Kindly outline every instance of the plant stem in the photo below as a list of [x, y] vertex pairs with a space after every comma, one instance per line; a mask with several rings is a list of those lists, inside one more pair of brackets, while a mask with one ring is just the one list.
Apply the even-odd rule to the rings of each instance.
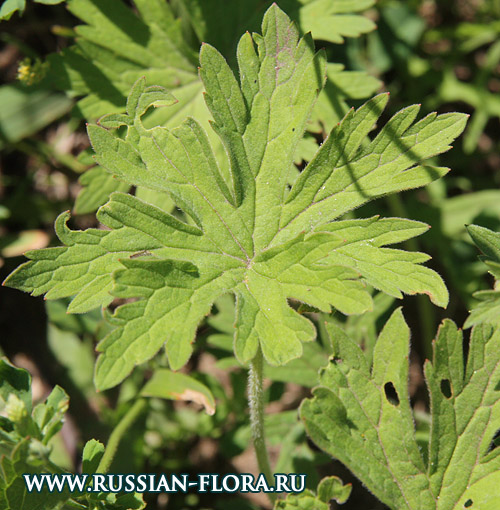
[[126, 413], [114, 429], [110, 436], [103, 456], [99, 464], [96, 473], [107, 473], [111, 465], [119, 444], [122, 438], [125, 433], [133, 423], [140, 415], [146, 407], [147, 403], [146, 399], [142, 398], [139, 398]]
[[[263, 368], [264, 362], [262, 353], [260, 346], [254, 359], [250, 362], [248, 384], [248, 394], [250, 413], [250, 420], [254, 447], [260, 472], [263, 473], [269, 484], [273, 484], [274, 480], [273, 473], [271, 469], [265, 442], [264, 423], [264, 403], [263, 380]], [[276, 499], [276, 495], [271, 493], [266, 493], [273, 505]]]

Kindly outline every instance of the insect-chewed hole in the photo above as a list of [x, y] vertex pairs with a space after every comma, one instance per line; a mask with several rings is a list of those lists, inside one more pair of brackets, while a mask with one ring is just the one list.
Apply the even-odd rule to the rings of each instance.
[[498, 429], [495, 433], [489, 446], [487, 453], [489, 453], [499, 447], [500, 447], [500, 429]]
[[388, 382], [384, 385], [384, 389], [385, 395], [389, 403], [395, 406], [399, 406], [400, 401], [399, 398], [398, 394], [392, 382]]
[[452, 396], [452, 389], [450, 381], [447, 379], [442, 379], [441, 381], [440, 388], [441, 386], [441, 391], [445, 398], [450, 399]]
[[473, 503], [472, 499], [468, 499], [464, 504], [464, 508], [468, 508], [472, 507]]

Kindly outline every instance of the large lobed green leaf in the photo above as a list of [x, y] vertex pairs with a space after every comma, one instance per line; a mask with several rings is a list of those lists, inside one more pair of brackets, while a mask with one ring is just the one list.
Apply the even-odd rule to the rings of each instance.
[[498, 488], [500, 480], [500, 449], [495, 441], [500, 422], [500, 327], [484, 324], [473, 329], [467, 363], [464, 359], [462, 332], [448, 319], [440, 327], [434, 346], [433, 362], [426, 362], [425, 373], [431, 401], [431, 428], [428, 452], [422, 452], [416, 440], [414, 422], [408, 394], [409, 329], [398, 309], [392, 315], [379, 337], [374, 351], [372, 364], [368, 363], [363, 351], [335, 325], [328, 326], [335, 345], [335, 354], [329, 366], [322, 371], [320, 386], [313, 391], [314, 397], [301, 405], [301, 415], [310, 436], [319, 447], [341, 461], [383, 502], [393, 510], [414, 509], [455, 510], [469, 508], [492, 510], [500, 505]]
[[[78, 98], [76, 109], [77, 114], [91, 121], [110, 111], [124, 110], [128, 93], [137, 79], [144, 76], [148, 81], [165, 87], [174, 92], [179, 101], [174, 107], [150, 112], [146, 124], [174, 127], [190, 114], [208, 129], [210, 115], [203, 102], [203, 87], [198, 74], [196, 55], [201, 41], [212, 43], [225, 56], [232, 59], [241, 33], [258, 29], [263, 14], [272, 2], [256, 0], [233, 0], [227, 3], [216, 0], [183, 0], [172, 3], [162, 0], [134, 0], [134, 11], [121, 0], [69, 0], [67, 6], [71, 13], [83, 22], [75, 28], [76, 35], [75, 44], [59, 53], [49, 56], [49, 68], [47, 80], [52, 86]], [[340, 43], [344, 37], [353, 37], [374, 29], [374, 23], [360, 13], [373, 5], [373, 0], [354, 1], [306, 0], [284, 0], [281, 5], [299, 25], [302, 32], [312, 31], [313, 37]], [[344, 71], [342, 65], [330, 64], [328, 72], [329, 84], [319, 98], [321, 104], [309, 126], [312, 131], [328, 130], [348, 108], [343, 98], [367, 98], [380, 87], [381, 82], [360, 71]], [[85, 173], [80, 180], [83, 188], [75, 206], [75, 213], [91, 213], [105, 202], [113, 191], [127, 191], [127, 185], [106, 174], [99, 166]], [[224, 153], [217, 137], [210, 130], [209, 135], [223, 172], [227, 172]]]
[[[291, 306], [290, 299], [301, 301], [328, 313], [333, 307], [348, 315], [371, 309], [372, 301], [366, 283], [397, 298], [404, 293], [427, 293], [435, 304], [445, 306], [449, 297], [440, 276], [422, 265], [429, 256], [386, 247], [422, 234], [428, 227], [422, 223], [395, 218], [338, 221], [343, 214], [373, 199], [389, 193], [422, 186], [445, 174], [447, 169], [427, 166], [422, 161], [449, 149], [451, 141], [462, 132], [466, 120], [463, 114], [432, 114], [414, 124], [419, 106], [412, 106], [396, 114], [371, 142], [364, 143], [387, 102], [387, 94], [376, 96], [356, 111], [351, 110], [332, 132], [290, 189], [288, 178], [295, 150], [325, 79], [325, 61], [322, 52], [315, 53], [310, 34], [300, 39], [293, 22], [274, 4], [263, 18], [262, 35], [245, 33], [238, 45], [239, 81], [219, 52], [209, 44], [202, 46], [200, 75], [206, 88], [206, 102], [215, 121], [212, 126], [226, 148], [231, 163], [229, 176], [223, 176], [204, 130], [190, 117], [174, 130], [163, 127], [144, 128], [142, 117], [150, 106], [173, 104], [174, 98], [162, 87], [146, 87], [144, 79], [138, 80], [129, 97], [125, 114], [110, 114], [88, 129], [98, 164], [126, 183], [168, 194], [184, 215], [181, 220], [133, 196], [117, 193], [98, 211], [98, 218], [109, 230], [72, 231], [66, 226], [67, 212], [57, 220], [56, 230], [65, 246], [26, 253], [30, 260], [9, 277], [5, 284], [51, 298], [74, 296], [69, 312], [83, 312], [100, 305], [105, 306], [115, 297], [127, 300], [109, 319], [116, 327], [99, 345], [100, 356], [96, 371], [96, 387], [103, 389], [119, 383], [136, 365], [150, 359], [164, 343], [171, 368], [178, 369], [189, 359], [197, 327], [218, 297], [231, 292], [237, 297], [234, 350], [241, 363], [252, 359], [260, 346], [268, 363], [278, 366], [302, 354], [302, 343], [315, 339], [314, 325]], [[128, 134], [122, 139], [108, 129], [124, 126]]]
[[[83, 96], [77, 106], [84, 117], [91, 120], [125, 105], [128, 92], [135, 81], [142, 76], [153, 82], [173, 90], [180, 101], [177, 107], [157, 114], [163, 123], [171, 119], [174, 125], [188, 115], [204, 121], [208, 118], [203, 104], [201, 83], [198, 78], [196, 56], [199, 41], [210, 42], [225, 55], [232, 56], [241, 33], [257, 29], [264, 13], [272, 2], [256, 0], [235, 0], [229, 3], [218, 0], [180, 0], [174, 7], [164, 0], [134, 0], [135, 12], [121, 0], [68, 0], [67, 6], [71, 13], [84, 23], [76, 27], [77, 38], [74, 46], [48, 58], [51, 65], [50, 78], [59, 88], [77, 96]], [[376, 24], [360, 13], [373, 5], [375, 0], [345, 0], [333, 2], [329, 0], [284, 0], [280, 4], [300, 26], [302, 33], [311, 31], [314, 38], [341, 43], [344, 37], [355, 37], [374, 29]], [[192, 32], [197, 36], [193, 41]]]

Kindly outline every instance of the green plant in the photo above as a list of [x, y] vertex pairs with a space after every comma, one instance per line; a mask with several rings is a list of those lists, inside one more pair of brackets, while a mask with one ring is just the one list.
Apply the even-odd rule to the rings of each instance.
[[469, 225], [467, 229], [474, 242], [483, 254], [480, 258], [487, 265], [489, 272], [495, 279], [495, 286], [494, 290], [477, 291], [473, 296], [482, 302], [475, 306], [465, 324], [465, 328], [485, 323], [494, 323], [497, 319], [500, 308], [500, 294], [497, 281], [500, 277], [500, 234], [476, 225]]
[[[474, 223], [498, 231], [499, 197], [496, 155], [498, 151], [498, 43], [498, 4], [491, 2], [472, 4], [454, 0], [450, 2], [419, 0], [408, 2], [383, 0], [377, 3], [377, 29], [364, 38], [347, 40], [334, 59], [346, 55], [348, 69], [361, 68], [384, 80], [386, 89], [391, 92], [392, 101], [389, 106], [394, 111], [411, 102], [422, 102], [422, 112], [458, 110], [471, 113], [471, 120], [455, 149], [441, 159], [441, 163], [454, 169], [449, 176], [427, 188], [427, 193], [410, 193], [400, 200], [396, 197], [389, 200], [386, 209], [380, 204], [376, 211], [380, 213], [409, 217], [429, 224], [432, 228], [429, 234], [418, 240], [412, 249], [419, 249], [430, 254], [436, 261], [452, 297], [447, 315], [462, 323], [473, 304], [471, 299], [472, 293], [484, 287], [483, 279], [477, 276], [485, 270], [485, 266], [475, 261], [476, 257], [464, 225]], [[423, 331], [414, 330], [414, 342], [429, 345], [439, 321], [438, 313], [428, 306], [426, 315], [419, 309], [419, 315], [425, 316]], [[429, 347], [419, 353], [428, 357], [433, 356]]]
[[[262, 15], [271, 2], [235, 1], [228, 5], [217, 0], [183, 0], [170, 4], [162, 0], [134, 2], [136, 13], [120, 1], [70, 0], [67, 4], [70, 12], [86, 23], [75, 28], [75, 44], [63, 51], [48, 57], [49, 72], [45, 82], [51, 89], [59, 89], [78, 99], [73, 114], [91, 121], [110, 111], [124, 111], [130, 88], [143, 75], [149, 82], [166, 87], [179, 101], [170, 108], [151, 111], [144, 122], [147, 128], [159, 124], [175, 128], [187, 115], [193, 115], [207, 130], [210, 118], [202, 94], [203, 86], [198, 75], [198, 50], [201, 42], [212, 43], [233, 65], [237, 42], [242, 32], [258, 29]], [[374, 1], [332, 3], [321, 0], [302, 1], [288, 0], [281, 5], [299, 23], [302, 32], [312, 31], [313, 36], [327, 41], [342, 42], [344, 37], [355, 37], [374, 29], [374, 23], [366, 17], [357, 14], [373, 5]], [[344, 71], [343, 65], [330, 63], [327, 68], [329, 83], [319, 98], [322, 107], [310, 122], [309, 129], [315, 132], [326, 130], [348, 110], [345, 98], [366, 98], [373, 94], [380, 85], [379, 81], [363, 72]], [[75, 203], [75, 212], [79, 214], [92, 212], [108, 200], [112, 191], [127, 191], [127, 185], [114, 179], [99, 167], [94, 167], [81, 176], [83, 188]], [[298, 157], [315, 150], [314, 138], [310, 137], [302, 141]], [[216, 154], [225, 154], [218, 138], [209, 128], [208, 134]], [[228, 175], [223, 156], [220, 160], [223, 174]]]
[[[415, 123], [419, 106], [408, 107], [391, 118], [372, 141], [366, 141], [389, 98], [383, 93], [347, 115], [333, 130], [298, 178], [291, 171], [296, 147], [303, 135], [314, 104], [325, 82], [326, 68], [323, 52], [315, 53], [310, 35], [301, 38], [287, 16], [274, 5], [265, 14], [261, 34], [244, 34], [238, 45], [239, 82], [222, 56], [208, 43], [200, 51], [201, 73], [214, 129], [229, 155], [229, 176], [221, 171], [207, 137], [197, 121], [190, 118], [174, 129], [143, 126], [142, 118], [152, 106], [171, 108], [177, 100], [162, 86], [146, 86], [144, 78], [137, 81], [128, 97], [126, 113], [108, 114], [87, 129], [99, 165], [127, 184], [167, 193], [180, 211], [174, 216], [129, 194], [114, 193], [108, 203], [99, 209], [97, 217], [108, 229], [69, 230], [69, 213], [59, 216], [55, 229], [64, 246], [27, 252], [30, 261], [20, 266], [4, 284], [52, 299], [74, 296], [67, 310], [76, 314], [110, 304], [113, 298], [140, 298], [120, 305], [107, 319], [115, 327], [98, 346], [101, 355], [96, 366], [95, 385], [102, 390], [116, 385], [129, 375], [134, 366], [149, 360], [164, 344], [170, 367], [177, 370], [189, 360], [197, 327], [218, 297], [230, 293], [236, 297], [234, 351], [241, 364], [250, 363], [249, 400], [254, 444], [262, 473], [271, 474], [264, 441], [262, 378], [264, 363], [280, 366], [301, 355], [303, 343], [315, 339], [315, 328], [295, 303], [300, 301], [326, 313], [333, 307], [345, 314], [360, 314], [372, 308], [372, 297], [367, 285], [399, 298], [404, 293], [427, 293], [436, 305], [445, 306], [449, 296], [439, 275], [422, 265], [429, 257], [388, 247], [427, 231], [425, 224], [399, 218], [339, 219], [344, 214], [377, 197], [422, 186], [444, 175], [448, 170], [422, 163], [427, 159], [445, 151], [464, 128], [466, 117], [461, 114], [430, 115]], [[123, 137], [115, 136], [109, 129], [126, 129]]]
[[[101, 126], [89, 126], [89, 135], [99, 164], [123, 181], [168, 193], [185, 215], [180, 220], [129, 195], [117, 194], [98, 212], [98, 219], [112, 230], [69, 231], [67, 212], [59, 217], [55, 229], [66, 246], [27, 253], [34, 260], [22, 266], [6, 280], [6, 284], [52, 299], [75, 295], [68, 310], [77, 314], [111, 302], [110, 288], [115, 278], [114, 296], [145, 298], [119, 307], [110, 320], [119, 327], [101, 344], [104, 353], [96, 372], [97, 386], [103, 389], [119, 383], [135, 365], [150, 357], [165, 341], [170, 364], [177, 369], [188, 360], [196, 326], [218, 296], [233, 291], [239, 300], [235, 352], [243, 363], [255, 356], [259, 343], [268, 362], [279, 365], [301, 354], [300, 342], [315, 337], [310, 324], [286, 305], [285, 297], [296, 298], [328, 312], [331, 304], [344, 313], [361, 313], [371, 307], [371, 300], [358, 277], [389, 294], [427, 292], [436, 304], [446, 305], [447, 293], [437, 274], [419, 265], [426, 256], [381, 248], [424, 233], [426, 226], [409, 220], [376, 218], [330, 223], [341, 215], [378, 196], [423, 185], [443, 175], [448, 170], [419, 164], [427, 158], [444, 151], [465, 126], [464, 114], [431, 115], [412, 126], [419, 107], [411, 107], [398, 113], [369, 145], [360, 147], [387, 103], [387, 95], [379, 95], [355, 112], [351, 110], [289, 189], [289, 174], [295, 145], [303, 134], [305, 123], [324, 80], [324, 63], [321, 53], [314, 54], [309, 37], [297, 42], [297, 35], [289, 20], [273, 7], [263, 22], [263, 38], [257, 37], [259, 54], [249, 34], [239, 44], [240, 86], [219, 52], [205, 44], [200, 55], [208, 105], [215, 119], [214, 128], [225, 144], [231, 161], [232, 183], [225, 182], [201, 127], [191, 118], [173, 131], [162, 127], [145, 129], [140, 119], [150, 106], [172, 105], [176, 100], [162, 87], [145, 87], [144, 79], [138, 81], [128, 100], [127, 114], [111, 114], [100, 119]], [[120, 343], [144, 342], [143, 334], [154, 339], [140, 355], [121, 352]], [[184, 306], [190, 320], [176, 321], [169, 311]], [[126, 139], [115, 138], [106, 128], [127, 127]], [[171, 304], [163, 288], [180, 288]], [[153, 312], [145, 307], [149, 299], [163, 304]], [[172, 330], [170, 335], [157, 334], [167, 323]], [[288, 346], [281, 346], [277, 340], [287, 334]], [[273, 311], [273, 321], [266, 319], [265, 311]], [[271, 29], [271, 16], [279, 29]], [[273, 288], [274, 279], [282, 284]], [[284, 101], [291, 96], [292, 106]]]
[[[57, 385], [45, 401], [32, 409], [31, 377], [26, 370], [17, 368], [1, 358], [0, 363], [0, 402], [5, 403], [5, 415], [0, 418], [0, 451], [2, 455], [0, 466], [0, 503], [5, 510], [28, 510], [34, 508], [69, 510], [69, 509], [140, 510], [145, 506], [141, 496], [134, 494], [106, 495], [94, 493], [71, 493], [67, 490], [62, 491], [40, 492], [27, 491], [22, 475], [26, 473], [45, 473], [60, 474], [65, 472], [50, 460], [51, 446], [50, 441], [62, 426], [69, 402], [68, 395]], [[82, 457], [83, 472], [91, 474], [97, 471], [104, 472], [100, 462], [104, 454], [104, 445], [92, 439], [85, 446]]]
[[[409, 331], [400, 310], [394, 312], [377, 340], [372, 364], [359, 347], [338, 327], [328, 325], [334, 348], [334, 354], [328, 367], [322, 370], [320, 386], [314, 390], [314, 398], [302, 404], [301, 415], [310, 436], [321, 448], [346, 464], [379, 499], [393, 509], [430, 508], [455, 509], [467, 508], [494, 509], [500, 504], [497, 488], [500, 470], [498, 440], [500, 425], [500, 393], [498, 299], [498, 291], [483, 291], [476, 294], [483, 302], [471, 312], [465, 327], [473, 325], [467, 359], [464, 359], [463, 334], [451, 320], [443, 321], [434, 344], [433, 361], [425, 364], [424, 372], [430, 395], [431, 420], [429, 435], [424, 443], [417, 439], [408, 394], [408, 367]], [[500, 235], [472, 224], [468, 229], [474, 241], [484, 254], [483, 258], [494, 275], [498, 276]]]
[[[5, 0], [0, 7], [0, 20], [6, 20], [10, 19], [13, 14], [18, 11], [22, 15], [26, 7], [26, 0]], [[58, 4], [65, 0], [33, 0], [37, 3], [49, 5], [53, 5]]]
[[[483, 5], [484, 22], [430, 30], [416, 10], [423, 2], [383, 1], [365, 17], [351, 14], [372, 6], [373, 2], [287, 0], [281, 3], [297, 26], [269, 2], [170, 1], [68, 0], [68, 8], [84, 24], [74, 29], [56, 29], [73, 39], [68, 49], [19, 68], [34, 87], [7, 85], [0, 90], [2, 148], [39, 152], [78, 172], [96, 163], [80, 180], [86, 187], [77, 200], [75, 214], [97, 210], [98, 229], [92, 220], [63, 213], [55, 224], [61, 246], [27, 252], [28, 261], [11, 274], [5, 284], [46, 298], [48, 347], [64, 370], [59, 380], [78, 407], [88, 405], [99, 419], [79, 427], [83, 472], [133, 471], [184, 472], [241, 470], [237, 463], [252, 438], [261, 472], [307, 472], [307, 487], [303, 493], [273, 498], [275, 510], [326, 510], [344, 502], [348, 508], [379, 508], [361, 488], [340, 481], [352, 479], [331, 457], [343, 462], [381, 502], [391, 508], [497, 509], [499, 472], [499, 290], [484, 290], [486, 266], [496, 281], [500, 276], [500, 234], [474, 224], [498, 226], [498, 175], [483, 170], [440, 180], [448, 169], [430, 165], [466, 166], [475, 159], [457, 151], [440, 158], [466, 125], [462, 113], [431, 114], [417, 121], [418, 112], [463, 100], [477, 112], [465, 138], [464, 152], [481, 151], [494, 125], [498, 23], [487, 21], [496, 7]], [[32, 406], [29, 375], [2, 361], [0, 365], [0, 403], [5, 405], [0, 422], [0, 506], [13, 509], [141, 509], [154, 497], [27, 493], [21, 475], [25, 472], [59, 472], [79, 469], [80, 453], [71, 464], [58, 456], [59, 430], [69, 399], [58, 386], [43, 404]], [[63, 157], [48, 143], [24, 139], [70, 109], [73, 129], [85, 117], [92, 146], [77, 159]], [[361, 71], [347, 72], [334, 60], [341, 53], [348, 68], [363, 40], [351, 40], [338, 54], [332, 43], [316, 54], [312, 37], [333, 43], [372, 30], [376, 19], [380, 30], [368, 36], [369, 71], [387, 79], [395, 100], [382, 93], [356, 109], [346, 107], [374, 93], [381, 83]], [[170, 495], [167, 508], [256, 508], [246, 499], [190, 495]], [[421, 341], [434, 334], [438, 314], [425, 295], [402, 302], [413, 335], [411, 359], [409, 327], [394, 302], [405, 294], [428, 294], [431, 302], [444, 308], [449, 294], [434, 268], [440, 271], [450, 290], [451, 304], [432, 348]], [[21, 244], [33, 242], [31, 232], [1, 240], [8, 272]], [[427, 45], [448, 39], [463, 41], [458, 49], [427, 50]], [[190, 454], [207, 443], [216, 449], [207, 463]], [[463, 81], [462, 60], [481, 69], [471, 81]], [[236, 42], [244, 28], [254, 28], [267, 8], [261, 35], [249, 32]], [[0, 215], [20, 222], [10, 198]], [[419, 356], [433, 358], [423, 365], [430, 403], [419, 373]], [[423, 107], [411, 106], [392, 115], [402, 104], [424, 98]], [[483, 253], [478, 263], [467, 231]], [[198, 76], [196, 52], [202, 40], [201, 69]], [[100, 341], [93, 382], [94, 341]], [[481, 46], [493, 43], [481, 62]], [[107, 446], [88, 438], [108, 437]], [[271, 401], [272, 413], [265, 415], [265, 401]]]

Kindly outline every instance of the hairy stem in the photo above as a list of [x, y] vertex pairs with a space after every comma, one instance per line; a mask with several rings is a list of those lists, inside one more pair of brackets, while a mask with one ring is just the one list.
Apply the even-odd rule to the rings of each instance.
[[123, 417], [110, 435], [103, 457], [102, 457], [97, 469], [97, 473], [107, 473], [111, 465], [119, 444], [123, 436], [133, 423], [140, 415], [146, 407], [147, 403], [146, 399], [139, 398], [132, 406]]
[[[269, 484], [273, 484], [274, 480], [265, 443], [264, 422], [264, 403], [263, 380], [263, 368], [264, 362], [262, 352], [259, 346], [257, 354], [250, 363], [248, 385], [248, 394], [250, 413], [250, 420], [254, 447], [260, 472], [263, 473]], [[276, 494], [268, 493], [270, 501], [274, 504], [276, 498]]]

